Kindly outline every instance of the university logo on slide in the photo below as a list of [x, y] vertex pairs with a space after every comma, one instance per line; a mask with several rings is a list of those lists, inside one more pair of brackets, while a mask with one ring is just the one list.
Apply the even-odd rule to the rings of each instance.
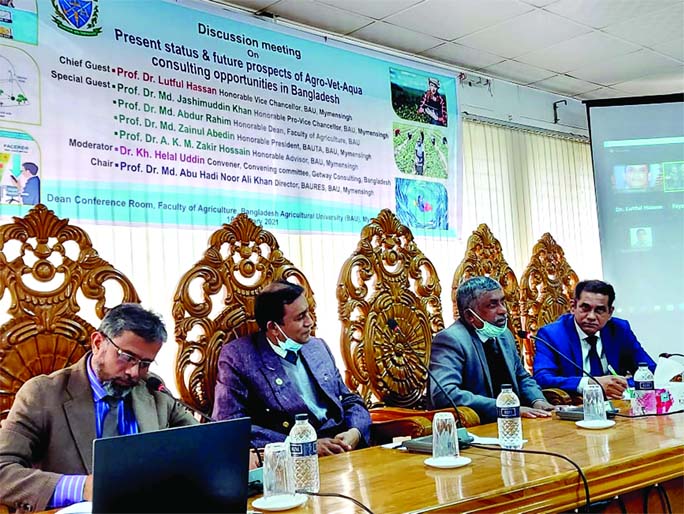
[[52, 19], [55, 24], [61, 29], [75, 35], [86, 36], [97, 36], [103, 29], [97, 25], [99, 11], [98, 0], [51, 0], [56, 14]]

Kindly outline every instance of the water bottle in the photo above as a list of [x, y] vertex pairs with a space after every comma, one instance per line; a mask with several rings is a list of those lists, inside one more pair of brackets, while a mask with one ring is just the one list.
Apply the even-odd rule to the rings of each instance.
[[632, 408], [633, 414], [656, 414], [656, 402], [654, 382], [654, 376], [648, 367], [647, 363], [639, 362], [638, 369], [634, 375], [634, 384], [635, 388], [634, 397], [632, 401]]
[[520, 403], [510, 384], [502, 384], [501, 392], [497, 398], [496, 402], [498, 417], [498, 433], [500, 446], [505, 449], [522, 449], [522, 424], [520, 414]]
[[290, 452], [293, 460], [295, 472], [295, 488], [297, 492], [318, 492], [320, 487], [319, 470], [317, 450], [317, 435], [315, 430], [309, 422], [307, 414], [297, 414], [295, 417], [295, 424], [292, 428], [289, 434]]

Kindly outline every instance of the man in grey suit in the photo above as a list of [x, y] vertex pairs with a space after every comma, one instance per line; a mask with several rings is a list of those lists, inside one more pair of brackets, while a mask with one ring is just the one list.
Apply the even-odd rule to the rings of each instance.
[[162, 319], [137, 304], [122, 304], [110, 310], [103, 319], [98, 330], [91, 335], [91, 351], [73, 365], [48, 375], [37, 376], [26, 382], [18, 391], [11, 410], [0, 431], [0, 502], [19, 512], [29, 512], [61, 507], [92, 498], [92, 443], [95, 438], [139, 433], [196, 423], [195, 419], [165, 394], [148, 392], [145, 383], [149, 368], [167, 336]]
[[[496, 399], [503, 384], [511, 384], [521, 403], [521, 416], [531, 418], [549, 416], [554, 407], [546, 401], [539, 386], [524, 368], [517, 351], [513, 336], [507, 327], [507, 311], [503, 292], [498, 282], [488, 277], [473, 277], [460, 284], [457, 293], [457, 304], [461, 318], [449, 327], [435, 335], [432, 345], [430, 361], [430, 370], [455, 404], [467, 406], [475, 410], [483, 423], [493, 422], [497, 419]], [[431, 402], [434, 408], [445, 408], [451, 405], [437, 385], [430, 381]]]
[[317, 448], [319, 456], [345, 452], [370, 443], [370, 416], [361, 397], [349, 391], [342, 379], [327, 344], [321, 339], [311, 337], [313, 322], [303, 287], [280, 280], [269, 285], [257, 297], [255, 305], [255, 317], [261, 331], [230, 342], [223, 347], [219, 356], [217, 381], [213, 413], [214, 419], [228, 419], [249, 416], [252, 420], [252, 445], [259, 447], [271, 442], [284, 441], [294, 423], [295, 414], [306, 413], [318, 436]]

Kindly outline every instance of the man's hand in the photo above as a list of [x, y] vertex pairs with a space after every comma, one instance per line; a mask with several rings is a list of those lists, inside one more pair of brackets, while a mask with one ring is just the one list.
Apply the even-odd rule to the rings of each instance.
[[337, 435], [334, 438], [342, 441], [348, 445], [352, 450], [357, 447], [361, 440], [361, 435], [360, 431], [356, 428], [352, 428]]
[[[618, 376], [608, 375], [604, 376], [596, 377], [596, 380], [600, 383], [609, 399], [621, 399], [624, 392], [628, 386], [627, 381], [624, 377]], [[591, 379], [587, 384], [594, 383]]]
[[92, 474], [87, 476], [84, 486], [83, 495], [84, 501], [92, 501], [93, 491], [93, 476]]
[[[539, 408], [535, 408], [531, 407], [521, 406], [520, 411], [521, 417], [528, 418], [541, 418], [550, 417], [551, 413], [546, 410]], [[534, 403], [539, 403], [538, 401]]]
[[336, 436], [335, 438], [322, 438], [318, 439], [317, 444], [317, 452], [319, 457], [323, 456], [332, 455], [336, 454], [343, 453], [352, 449], [350, 445], [343, 440]]
[[532, 408], [537, 409], [541, 409], [545, 411], [553, 411], [557, 410], [557, 407], [551, 404], [544, 399], [538, 399], [533, 402], [532, 407]]
[[250, 449], [249, 458], [249, 470], [251, 470], [259, 467], [259, 461], [260, 463], [259, 456], [258, 458], [256, 451], [258, 450]]

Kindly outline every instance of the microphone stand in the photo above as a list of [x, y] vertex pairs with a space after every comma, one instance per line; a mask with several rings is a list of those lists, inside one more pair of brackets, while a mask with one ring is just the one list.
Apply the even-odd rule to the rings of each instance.
[[[426, 372], [430, 380], [434, 382], [447, 400], [456, 413], [456, 417], [457, 435], [460, 447], [465, 448], [474, 439], [468, 433], [466, 428], [462, 425], [460, 412], [454, 401], [446, 392], [439, 380], [433, 375], [428, 366], [423, 363], [418, 353], [414, 350], [412, 346], [404, 341], [404, 346], [417, 360], [420, 364], [421, 368]], [[406, 338], [400, 329], [395, 319], [390, 317], [388, 320], [388, 325], [392, 332], [406, 340]]]
[[567, 362], [572, 366], [597, 384], [601, 388], [605, 401], [608, 397], [604, 388], [601, 384], [595, 377], [578, 365], [568, 357], [558, 350], [555, 347], [545, 340], [537, 336], [523, 330], [521, 330], [516, 334], [520, 337], [526, 339], [531, 339], [542, 343], [553, 352]]

